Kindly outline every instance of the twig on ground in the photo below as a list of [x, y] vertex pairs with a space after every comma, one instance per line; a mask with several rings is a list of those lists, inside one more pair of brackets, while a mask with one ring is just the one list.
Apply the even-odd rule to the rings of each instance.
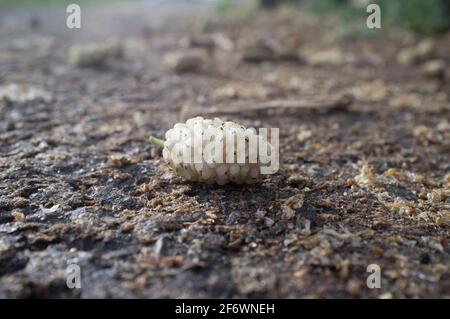
[[265, 102], [249, 104], [250, 103], [240, 103], [229, 105], [221, 105], [208, 108], [185, 106], [181, 108], [181, 118], [184, 119], [199, 115], [208, 116], [216, 116], [239, 115], [245, 116], [252, 115], [256, 113], [265, 112], [273, 110], [278, 110], [282, 112], [291, 111], [309, 111], [326, 112], [338, 110], [344, 110], [348, 108], [353, 101], [353, 97], [345, 94], [343, 95], [335, 96], [331, 96], [308, 100], [273, 100]]

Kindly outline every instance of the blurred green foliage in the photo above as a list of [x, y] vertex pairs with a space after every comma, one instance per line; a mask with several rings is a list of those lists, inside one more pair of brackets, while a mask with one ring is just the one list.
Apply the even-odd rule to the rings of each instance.
[[221, 13], [227, 13], [233, 8], [233, 4], [232, 1], [226, 0], [217, 0], [216, 5], [215, 3], [216, 9], [217, 11]]
[[400, 23], [419, 33], [438, 33], [450, 30], [450, 0], [399, 0], [395, 1], [389, 0], [381, 0], [376, 1], [382, 9], [382, 16], [384, 13], [387, 23]]
[[[335, 15], [341, 17], [347, 24], [351, 24], [352, 20], [365, 19], [367, 18], [366, 6], [372, 2], [381, 6], [382, 25], [406, 27], [418, 33], [431, 34], [450, 31], [450, 0], [257, 0], [261, 8], [272, 9], [280, 5], [291, 4], [297, 4], [302, 8], [320, 15], [329, 14]], [[225, 13], [236, 12], [232, 9], [238, 1], [230, 0], [218, 0], [216, 8], [220, 12]], [[342, 32], [348, 34], [357, 33], [367, 33], [364, 31], [356, 32], [351, 25]], [[374, 32], [369, 32], [370, 37]]]
[[346, 20], [361, 17], [366, 17], [367, 15], [365, 8], [369, 3], [375, 3], [379, 5], [381, 9], [381, 16], [383, 24], [408, 27], [415, 32], [429, 34], [444, 32], [450, 30], [450, 0], [375, 0], [371, 1], [359, 0], [307, 0], [304, 7], [318, 14], [335, 14]]

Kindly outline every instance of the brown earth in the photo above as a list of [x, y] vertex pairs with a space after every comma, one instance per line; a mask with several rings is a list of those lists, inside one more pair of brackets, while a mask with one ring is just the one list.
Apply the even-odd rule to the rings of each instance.
[[[398, 50], [415, 45], [420, 40], [405, 33], [392, 32], [388, 37], [344, 39], [333, 36], [336, 25], [333, 21], [301, 15], [301, 19], [285, 13], [230, 18], [182, 7], [175, 16], [169, 8], [150, 9], [137, 6], [84, 9], [82, 30], [67, 30], [63, 10], [3, 10], [0, 15], [0, 85], [23, 84], [48, 92], [22, 101], [4, 98], [0, 108], [0, 297], [148, 297], [152, 298], [255, 297], [289, 298], [312, 297], [450, 297], [449, 246], [450, 180], [450, 111], [449, 94], [450, 36], [437, 37], [432, 55], [407, 67], [397, 63]], [[251, 106], [265, 101], [330, 99], [339, 94], [351, 94], [355, 101], [347, 108], [291, 111], [284, 109], [259, 113], [234, 114], [228, 118], [248, 126], [280, 128], [282, 170], [256, 185], [213, 186], [186, 182], [170, 173], [146, 140], [149, 135], [161, 136], [180, 119], [181, 110], [243, 104]], [[112, 38], [123, 47], [123, 56], [107, 59], [98, 67], [77, 67], [67, 63], [66, 52], [71, 44], [102, 43]], [[276, 54], [266, 61], [248, 62], [241, 59], [245, 44], [258, 37], [272, 40], [288, 50], [300, 45], [301, 59], [297, 60]], [[177, 73], [163, 64], [163, 56], [170, 51], [190, 52], [192, 45], [206, 53], [204, 60], [187, 73]], [[65, 267], [74, 262], [82, 268], [82, 289], [67, 289]], [[378, 264], [382, 271], [382, 289], [368, 289], [366, 283], [368, 264]], [[423, 63], [436, 58], [446, 62], [445, 72], [430, 78], [422, 74]], [[228, 48], [211, 40], [219, 34], [234, 44]]]

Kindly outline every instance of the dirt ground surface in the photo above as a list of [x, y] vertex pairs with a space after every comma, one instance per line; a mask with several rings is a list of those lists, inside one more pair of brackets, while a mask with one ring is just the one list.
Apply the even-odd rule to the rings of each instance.
[[[336, 22], [304, 14], [294, 19], [288, 12], [230, 17], [207, 13], [206, 8], [154, 6], [143, 4], [82, 9], [82, 29], [66, 29], [66, 9], [13, 9], [0, 11], [0, 247], [0, 297], [143, 298], [241, 298], [252, 297], [273, 298], [362, 297], [367, 298], [450, 297], [449, 221], [450, 205], [450, 34], [436, 38], [427, 51], [406, 66], [397, 61], [399, 50], [415, 46], [422, 40], [401, 32], [380, 39], [335, 37]], [[284, 109], [224, 116], [249, 127], [280, 127], [281, 170], [259, 184], [215, 186], [186, 182], [171, 173], [146, 140], [149, 135], [161, 136], [181, 119], [183, 109], [254, 105], [267, 101], [313, 101], [318, 97], [325, 100], [341, 94], [353, 95], [353, 103], [345, 108]], [[72, 45], [116, 41], [124, 54], [104, 57], [93, 66], [81, 67], [67, 62], [66, 54]], [[165, 54], [176, 51], [182, 56], [202, 51], [200, 62], [191, 62], [179, 72], [163, 63]], [[65, 270], [71, 264], [81, 266], [82, 289], [68, 289]], [[381, 289], [369, 289], [366, 285], [370, 263], [381, 267]], [[256, 43], [256, 59], [250, 44], [261, 38], [280, 50], [275, 53]], [[26, 87], [16, 95], [9, 93], [12, 84]], [[437, 70], [426, 64], [437, 59], [445, 64]]]

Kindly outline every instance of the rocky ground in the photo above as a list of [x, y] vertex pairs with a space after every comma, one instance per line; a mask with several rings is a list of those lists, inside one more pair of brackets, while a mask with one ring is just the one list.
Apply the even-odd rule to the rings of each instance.
[[[403, 297], [450, 297], [449, 221], [450, 207], [450, 34], [427, 40], [396, 31], [378, 39], [335, 37], [336, 22], [303, 14], [300, 18], [289, 13], [222, 16], [191, 8], [152, 7], [145, 5], [83, 9], [82, 30], [67, 30], [64, 10], [17, 9], [0, 11], [0, 297], [145, 298], [261, 297], [265, 298], [338, 297], [388, 298]], [[207, 114], [213, 107], [222, 112], [222, 116], [250, 127], [280, 127], [281, 170], [257, 185], [213, 186], [186, 182], [171, 174], [147, 141], [148, 135], [163, 136], [164, 132], [192, 111]], [[82, 289], [69, 289], [66, 284], [65, 268], [74, 262], [81, 267]], [[379, 264], [382, 272], [382, 289], [368, 289], [366, 283], [368, 264]], [[274, 109], [246, 113], [244, 109], [269, 101], [277, 101]], [[333, 107], [336, 96], [352, 97], [354, 103]], [[285, 101], [296, 101], [307, 106], [300, 109], [284, 108]], [[227, 112], [237, 108], [243, 112]]]

